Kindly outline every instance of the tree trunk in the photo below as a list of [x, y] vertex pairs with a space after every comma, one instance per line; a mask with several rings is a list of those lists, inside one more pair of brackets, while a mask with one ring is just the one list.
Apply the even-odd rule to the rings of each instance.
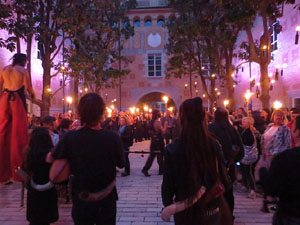
[[50, 111], [51, 99], [50, 93], [47, 89], [51, 87], [51, 67], [50, 58], [51, 54], [48, 52], [46, 52], [45, 57], [43, 64], [44, 73], [43, 74], [43, 87], [42, 100], [43, 104], [41, 108], [41, 117], [43, 117], [49, 115]]
[[262, 108], [266, 108], [269, 109], [270, 107], [270, 103], [269, 86], [268, 68], [268, 64], [267, 62], [265, 63], [261, 63], [260, 66], [260, 80], [261, 92], [260, 99], [262, 103]]
[[[16, 36], [17, 42], [16, 40], [17, 49], [17, 53], [21, 53], [21, 46], [19, 34], [16, 32]], [[18, 11], [17, 16], [17, 24], [20, 24], [21, 19], [21, 15]]]
[[231, 111], [234, 111], [235, 109], [235, 103], [234, 92], [234, 88], [233, 86], [234, 84], [232, 76], [233, 71], [232, 70], [232, 57], [228, 56], [227, 55], [225, 60], [226, 62], [226, 86], [228, 94], [229, 105], [228, 106]]
[[217, 103], [216, 100], [215, 83], [215, 79], [211, 79], [210, 84], [210, 95], [213, 100], [209, 106], [209, 112], [213, 112], [213, 108], [216, 107]]
[[74, 108], [76, 109], [78, 105], [79, 101], [79, 97], [77, 96], [79, 96], [78, 89], [79, 83], [78, 78], [75, 77], [74, 80], [74, 88], [73, 92], [74, 96]]
[[28, 60], [27, 68], [29, 76], [30, 82], [31, 87], [32, 87], [32, 83], [31, 70], [31, 59], [32, 47], [32, 43], [33, 35], [31, 34], [29, 35], [28, 35], [26, 40], [27, 42], [27, 48], [26, 52]]

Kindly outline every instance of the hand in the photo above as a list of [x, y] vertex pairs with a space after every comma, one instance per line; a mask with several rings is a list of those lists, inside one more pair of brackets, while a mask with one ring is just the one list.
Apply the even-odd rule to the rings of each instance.
[[171, 216], [175, 214], [176, 212], [176, 203], [172, 204], [166, 207], [162, 210], [161, 217], [163, 221], [168, 222], [170, 221]]

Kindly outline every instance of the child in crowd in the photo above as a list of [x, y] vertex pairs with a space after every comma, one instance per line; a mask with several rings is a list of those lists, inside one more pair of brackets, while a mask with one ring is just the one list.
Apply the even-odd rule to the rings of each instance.
[[46, 157], [47, 155], [53, 147], [52, 141], [48, 129], [40, 127], [33, 130], [30, 141], [26, 159], [24, 163], [24, 168], [29, 174], [30, 178], [28, 186], [27, 199], [27, 219], [30, 223], [30, 225], [49, 225], [54, 222], [58, 220], [57, 192], [53, 184], [49, 180], [49, 172], [51, 164], [46, 162]]

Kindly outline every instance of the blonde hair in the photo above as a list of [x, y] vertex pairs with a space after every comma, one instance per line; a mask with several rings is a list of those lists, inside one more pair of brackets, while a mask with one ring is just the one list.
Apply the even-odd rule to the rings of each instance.
[[254, 124], [254, 118], [250, 117], [245, 117], [241, 120], [246, 120], [249, 124], [251, 126], [255, 125]]
[[286, 117], [284, 113], [281, 109], [277, 109], [272, 113], [271, 117], [271, 121], [274, 122], [274, 116], [279, 113], [281, 113], [283, 116], [283, 122], [282, 120], [283, 124], [286, 119]]

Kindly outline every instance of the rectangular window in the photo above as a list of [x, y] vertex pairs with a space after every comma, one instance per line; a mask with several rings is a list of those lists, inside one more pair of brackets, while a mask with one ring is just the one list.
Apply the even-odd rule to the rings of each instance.
[[300, 98], [295, 98], [294, 101], [294, 107], [296, 108], [300, 108]]
[[162, 75], [162, 59], [161, 54], [156, 54], [152, 55], [148, 55], [148, 76], [151, 77], [161, 77]]
[[270, 39], [271, 43], [271, 52], [273, 52], [277, 50], [278, 50], [278, 35], [280, 32], [280, 28], [279, 30], [280, 26], [279, 21], [275, 21], [277, 22], [273, 23], [272, 28], [271, 41]]

